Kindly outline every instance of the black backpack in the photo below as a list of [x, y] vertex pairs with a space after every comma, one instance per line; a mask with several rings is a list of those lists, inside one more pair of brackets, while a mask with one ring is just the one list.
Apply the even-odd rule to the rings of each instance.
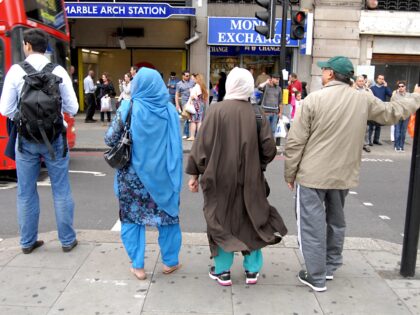
[[55, 161], [55, 155], [51, 144], [59, 135], [63, 136], [64, 149], [63, 158], [67, 152], [66, 129], [63, 124], [62, 105], [62, 100], [59, 88], [59, 84], [62, 82], [62, 78], [52, 73], [57, 64], [49, 63], [40, 71], [35, 70], [28, 62], [24, 61], [19, 64], [26, 73], [24, 77], [24, 84], [22, 89], [18, 106], [18, 111], [14, 119], [17, 127], [19, 137], [18, 148], [21, 152], [21, 144], [20, 137], [22, 136], [29, 141], [39, 143], [43, 143], [47, 145], [51, 158]]

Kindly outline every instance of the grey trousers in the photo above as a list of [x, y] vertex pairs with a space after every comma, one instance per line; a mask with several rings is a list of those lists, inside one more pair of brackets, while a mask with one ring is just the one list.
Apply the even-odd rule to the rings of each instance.
[[348, 190], [326, 189], [312, 189], [298, 184], [297, 188], [296, 209], [298, 229], [298, 239], [301, 251], [304, 258], [307, 271], [314, 281], [317, 286], [325, 286], [326, 275], [332, 275], [342, 264], [342, 254], [345, 235], [345, 219], [343, 209]]

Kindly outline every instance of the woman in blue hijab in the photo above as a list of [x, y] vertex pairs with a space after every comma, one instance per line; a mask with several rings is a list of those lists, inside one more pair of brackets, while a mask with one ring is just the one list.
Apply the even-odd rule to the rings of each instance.
[[[145, 241], [145, 226], [156, 226], [159, 231], [159, 245], [162, 253], [163, 273], [168, 274], [180, 268], [178, 257], [181, 245], [181, 232], [179, 224], [179, 213], [180, 195], [182, 180], [182, 146], [179, 122], [179, 118], [174, 106], [170, 103], [168, 91], [158, 71], [143, 67], [136, 75], [131, 83], [132, 107], [132, 113], [130, 129], [133, 141], [132, 150], [132, 157], [128, 166], [116, 171], [115, 192], [119, 200], [119, 214], [121, 222], [121, 238], [132, 264], [131, 272], [140, 280], [147, 279], [144, 267]], [[130, 100], [122, 102], [112, 123], [105, 136], [105, 143], [109, 146], [114, 146], [121, 137], [130, 106]]]

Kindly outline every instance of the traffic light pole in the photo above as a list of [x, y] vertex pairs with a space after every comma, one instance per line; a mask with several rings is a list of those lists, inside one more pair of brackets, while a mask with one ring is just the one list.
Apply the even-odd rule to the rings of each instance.
[[[281, 37], [280, 58], [280, 71], [279, 71], [282, 75], [282, 70], [287, 68], [286, 67], [286, 38], [287, 18], [287, 14], [289, 7], [289, 0], [283, 0], [282, 3], [282, 26]], [[285, 87], [285, 80], [284, 77], [282, 81], [281, 79], [281, 88], [284, 89]]]
[[[420, 193], [419, 195], [420, 187], [420, 139], [419, 135], [420, 123], [420, 110], [417, 109], [415, 127], [415, 132], [413, 142], [410, 176], [406, 215], [403, 245], [400, 274], [405, 277], [413, 277], [415, 274], [416, 263], [420, 223]], [[419, 79], [419, 87], [420, 85], [420, 77]]]

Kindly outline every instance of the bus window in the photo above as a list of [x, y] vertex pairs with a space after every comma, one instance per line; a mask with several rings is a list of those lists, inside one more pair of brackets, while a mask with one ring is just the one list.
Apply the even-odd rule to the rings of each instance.
[[4, 71], [5, 73], [4, 64], [4, 45], [2, 40], [0, 38], [0, 95], [1, 97], [3, 87], [4, 79]]
[[46, 25], [54, 28], [60, 31], [65, 32], [66, 28], [63, 6], [61, 0], [24, 0], [24, 4], [26, 13], [28, 18], [35, 21]]
[[[68, 44], [64, 41], [51, 36], [49, 36], [47, 49], [45, 55], [51, 62], [55, 63], [67, 68], [67, 64], [66, 60], [69, 55], [69, 48]], [[24, 60], [25, 58], [23, 47], [23, 31], [28, 28], [21, 27], [15, 27], [12, 31], [12, 52], [13, 64], [18, 63]]]
[[18, 63], [24, 60], [25, 58], [23, 47], [23, 31], [27, 28], [21, 27], [16, 27], [12, 29], [11, 35], [12, 45], [11, 43], [12, 53], [12, 62], [13, 64]]

